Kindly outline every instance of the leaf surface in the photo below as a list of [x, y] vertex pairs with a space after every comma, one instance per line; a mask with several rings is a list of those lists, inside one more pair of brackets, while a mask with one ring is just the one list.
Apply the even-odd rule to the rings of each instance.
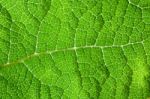
[[0, 0], [0, 99], [147, 99], [150, 95], [150, 0]]

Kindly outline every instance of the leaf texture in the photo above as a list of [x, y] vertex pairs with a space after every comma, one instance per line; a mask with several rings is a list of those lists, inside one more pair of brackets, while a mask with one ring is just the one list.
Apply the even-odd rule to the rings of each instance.
[[150, 95], [150, 0], [0, 0], [0, 99], [147, 99]]

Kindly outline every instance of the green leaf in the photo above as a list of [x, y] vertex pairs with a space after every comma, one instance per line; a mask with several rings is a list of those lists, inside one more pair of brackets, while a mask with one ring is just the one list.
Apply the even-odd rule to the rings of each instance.
[[150, 97], [150, 0], [0, 0], [0, 99], [146, 99]]

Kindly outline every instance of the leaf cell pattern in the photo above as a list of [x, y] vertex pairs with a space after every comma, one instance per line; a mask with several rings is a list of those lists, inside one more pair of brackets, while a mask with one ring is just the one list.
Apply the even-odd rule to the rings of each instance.
[[0, 0], [0, 99], [147, 99], [150, 95], [150, 0], [10, 0]]

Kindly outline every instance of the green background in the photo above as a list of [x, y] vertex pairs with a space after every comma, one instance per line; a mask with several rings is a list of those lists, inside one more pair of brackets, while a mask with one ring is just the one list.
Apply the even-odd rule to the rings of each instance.
[[150, 95], [150, 0], [0, 0], [0, 99], [147, 99]]

